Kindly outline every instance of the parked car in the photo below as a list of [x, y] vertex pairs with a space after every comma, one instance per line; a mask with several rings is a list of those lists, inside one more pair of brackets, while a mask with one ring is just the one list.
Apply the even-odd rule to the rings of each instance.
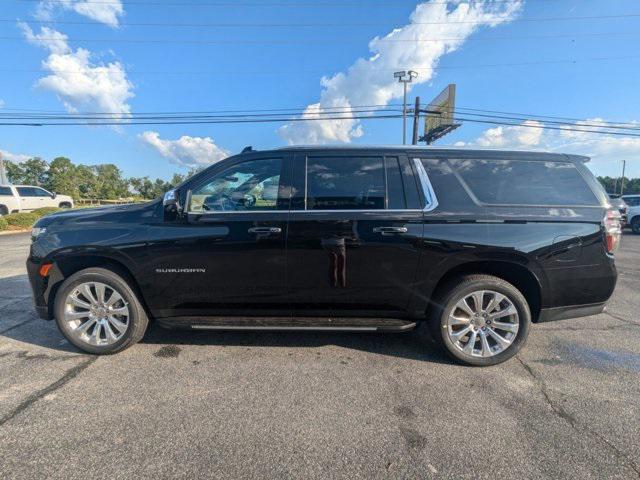
[[492, 365], [512, 357], [523, 345], [533, 323], [602, 313], [617, 281], [614, 254], [620, 238], [620, 213], [611, 208], [605, 191], [584, 164], [587, 158], [560, 154], [400, 147], [358, 148], [298, 147], [267, 151], [246, 151], [208, 167], [159, 199], [146, 204], [60, 212], [37, 221], [27, 265], [37, 311], [43, 319], [55, 319], [66, 339], [84, 351], [100, 354], [120, 351], [141, 339], [151, 318], [164, 327], [216, 330], [343, 330], [396, 332], [417, 329], [420, 336], [428, 332], [453, 358], [470, 365]]
[[10, 213], [34, 211], [39, 208], [46, 207], [73, 208], [74, 203], [71, 197], [50, 192], [38, 186], [18, 185], [0, 185], [0, 215], [6, 215]]
[[624, 228], [628, 222], [628, 218], [627, 214], [628, 206], [624, 200], [620, 195], [614, 194], [608, 194], [612, 207], [617, 209], [621, 216], [621, 226]]
[[635, 234], [640, 233], [640, 194], [632, 194], [628, 195], [623, 195], [622, 198], [627, 206], [627, 213], [628, 223], [632, 229]]

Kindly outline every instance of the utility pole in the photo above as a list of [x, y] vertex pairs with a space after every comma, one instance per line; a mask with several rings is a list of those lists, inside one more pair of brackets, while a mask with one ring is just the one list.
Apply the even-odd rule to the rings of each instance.
[[2, 154], [2, 152], [0, 152], [0, 184], [4, 185], [9, 183], [7, 178], [8, 176], [5, 169], [5, 166]]
[[624, 191], [624, 180], [625, 176], [626, 160], [623, 160], [622, 174], [621, 181], [621, 188], [620, 195], [623, 195]]
[[420, 112], [420, 98], [418, 95], [415, 100], [413, 126], [412, 145], [417, 145], [418, 141], [419, 116]]
[[398, 78], [399, 83], [403, 83], [403, 88], [404, 92], [403, 99], [403, 145], [406, 145], [406, 125], [407, 103], [407, 84], [412, 82], [412, 80], [418, 76], [417, 72], [410, 70], [408, 71], [400, 71], [394, 73], [394, 78]]

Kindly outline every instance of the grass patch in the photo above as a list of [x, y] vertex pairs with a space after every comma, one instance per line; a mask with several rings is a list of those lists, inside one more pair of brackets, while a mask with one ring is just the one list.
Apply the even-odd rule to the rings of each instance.
[[31, 228], [34, 223], [40, 218], [33, 213], [28, 213], [24, 212], [22, 213], [15, 213], [7, 215], [2, 218], [7, 222], [9, 230], [24, 229]]
[[5, 218], [0, 216], [0, 231], [3, 231], [8, 229], [9, 225]]
[[57, 207], [44, 207], [36, 209], [32, 212], [31, 213], [35, 214], [38, 218], [60, 211], [61, 209]]

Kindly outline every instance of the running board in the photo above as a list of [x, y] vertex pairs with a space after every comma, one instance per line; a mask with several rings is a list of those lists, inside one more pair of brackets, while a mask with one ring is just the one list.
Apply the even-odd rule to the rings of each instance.
[[248, 317], [172, 317], [156, 319], [160, 325], [167, 328], [187, 328], [195, 330], [243, 331], [366, 331], [371, 332], [377, 331], [398, 332], [411, 330], [416, 327], [416, 322], [400, 319], [376, 318], [334, 318], [302, 317], [293, 319], [286, 317], [260, 317], [256, 318]]

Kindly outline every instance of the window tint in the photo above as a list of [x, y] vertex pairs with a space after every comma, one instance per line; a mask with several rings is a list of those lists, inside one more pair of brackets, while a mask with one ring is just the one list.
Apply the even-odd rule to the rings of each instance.
[[568, 162], [551, 162], [516, 160], [450, 160], [451, 165], [478, 200], [483, 203], [490, 204], [525, 205], [598, 205], [598, 201], [588, 185], [574, 165]]
[[361, 209], [384, 209], [385, 189], [385, 182], [382, 158], [376, 157], [308, 157], [307, 162], [307, 177], [306, 181], [307, 189], [307, 198], [306, 209], [311, 210], [338, 210]]
[[387, 180], [387, 191], [388, 201], [387, 208], [392, 209], [406, 209], [406, 199], [399, 162], [397, 158], [392, 158], [386, 157], [385, 161]]
[[35, 196], [44, 197], [50, 197], [51, 195], [50, 193], [45, 190], [41, 188], [33, 188], [34, 194]]
[[640, 197], [623, 197], [623, 199], [628, 206], [640, 206]]
[[29, 187], [16, 187], [16, 189], [21, 197], [33, 197], [37, 196], [37, 195], [34, 188]]
[[450, 165], [445, 159], [431, 158], [423, 158], [421, 161], [427, 173], [430, 182], [434, 190], [435, 195], [441, 208], [461, 212], [469, 212], [475, 205], [464, 188], [461, 183], [456, 177]]
[[0, 196], [14, 196], [10, 187], [0, 187]]
[[251, 211], [274, 210], [278, 209], [278, 196], [282, 159], [261, 159], [248, 161], [235, 165], [216, 174], [203, 185], [192, 190], [189, 212], [204, 213], [211, 211]]

